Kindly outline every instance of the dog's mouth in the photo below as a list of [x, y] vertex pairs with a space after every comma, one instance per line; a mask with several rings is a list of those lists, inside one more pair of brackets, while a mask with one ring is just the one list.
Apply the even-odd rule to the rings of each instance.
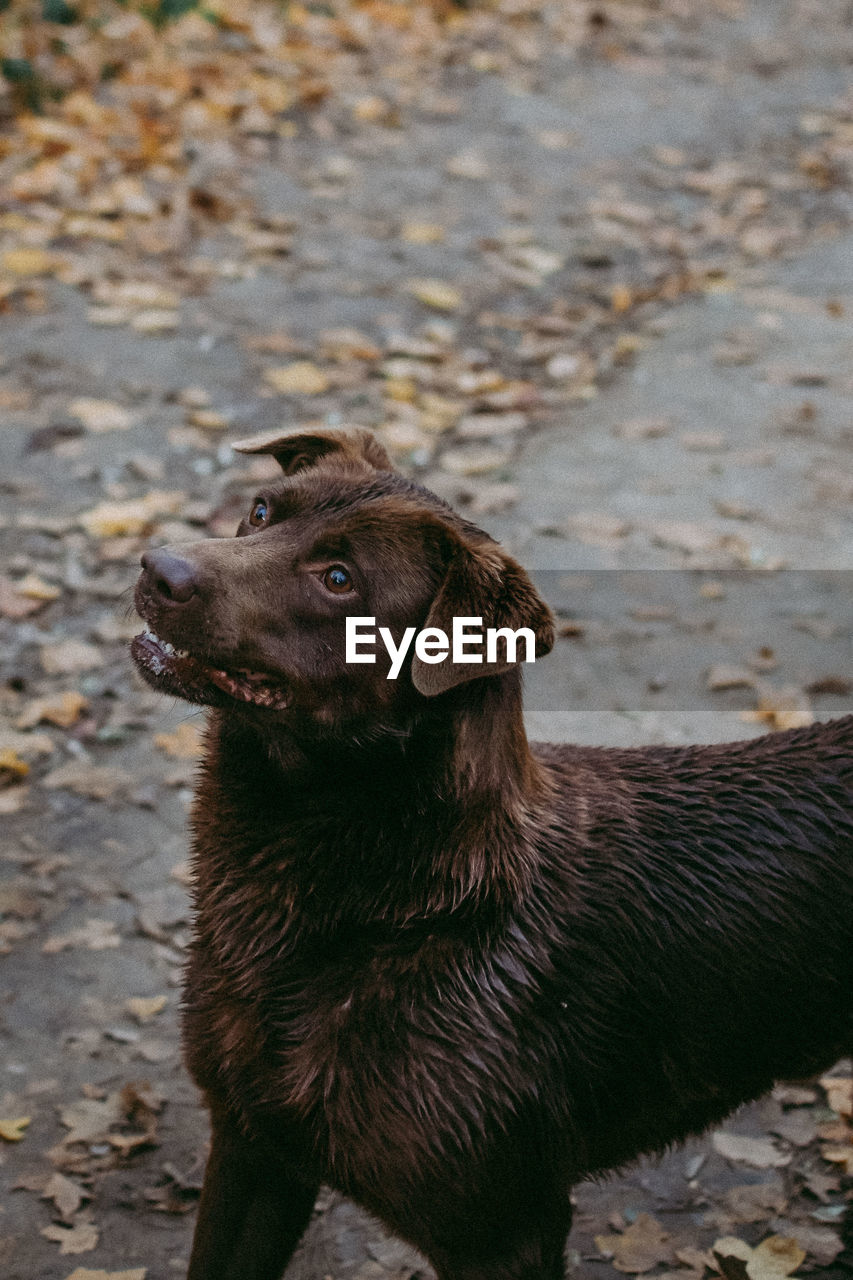
[[286, 690], [269, 675], [242, 668], [230, 671], [206, 664], [187, 650], [179, 648], [158, 636], [147, 625], [145, 630], [134, 638], [131, 644], [131, 654], [144, 677], [155, 687], [191, 702], [216, 706], [221, 701], [216, 691], [234, 700], [267, 709], [285, 709], [289, 702]]

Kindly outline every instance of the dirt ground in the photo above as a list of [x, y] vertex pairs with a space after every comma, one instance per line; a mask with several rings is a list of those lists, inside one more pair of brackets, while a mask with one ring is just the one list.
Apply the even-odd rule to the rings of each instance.
[[[729, 739], [852, 711], [853, 392], [853, 7], [845, 0], [503, 1], [443, 16], [418, 5], [371, 3], [280, 9], [244, 1], [218, 24], [193, 15], [152, 38], [145, 23], [118, 9], [107, 32], [63, 26], [71, 67], [46, 43], [38, 66], [67, 78], [68, 92], [28, 117], [8, 77], [0, 138], [0, 863], [0, 1274], [10, 1280], [182, 1276], [205, 1154], [206, 1120], [180, 1062], [177, 1022], [187, 915], [186, 823], [201, 716], [143, 687], [127, 658], [138, 557], [146, 546], [229, 532], [270, 464], [237, 457], [228, 441], [288, 422], [362, 423], [375, 429], [400, 463], [502, 539], [531, 570], [559, 615], [560, 641], [527, 681], [532, 734], [604, 744]], [[853, 1269], [835, 1230], [853, 1179], [851, 1064], [839, 1064], [834, 1082], [782, 1089], [700, 1140], [597, 1185], [581, 1185], [567, 1263], [580, 1280], [631, 1274], [776, 1280], [794, 1271], [844, 1279]], [[349, 1204], [327, 1195], [288, 1276], [314, 1280], [402, 1280], [428, 1269]], [[85, 71], [105, 39], [118, 71], [88, 87]], [[26, 53], [13, 6], [1, 16], [7, 59]], [[731, 1236], [752, 1247], [781, 1236], [739, 1269]]]

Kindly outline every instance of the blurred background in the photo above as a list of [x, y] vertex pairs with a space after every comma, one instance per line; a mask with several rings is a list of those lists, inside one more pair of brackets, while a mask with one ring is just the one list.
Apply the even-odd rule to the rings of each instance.
[[[132, 584], [146, 546], [230, 533], [272, 463], [234, 455], [229, 440], [281, 426], [360, 424], [374, 429], [399, 464], [502, 540], [531, 570], [559, 616], [558, 646], [528, 677], [529, 726], [537, 736], [615, 744], [720, 740], [774, 731], [851, 711], [853, 283], [853, 5], [845, 0], [512, 0], [265, 3], [260, 0], [0, 0], [0, 968], [0, 1273], [11, 1280], [182, 1276], [205, 1152], [206, 1122], [179, 1061], [176, 1008], [187, 921], [186, 821], [202, 717], [142, 687], [127, 659]], [[727, 1131], [597, 1187], [581, 1187], [570, 1264], [584, 1280], [624, 1273], [702, 1280], [721, 1268], [709, 1246], [729, 1234], [754, 1247], [772, 1233], [796, 1240], [775, 1274], [851, 1275], [835, 1229], [853, 1173], [849, 1089], [816, 1085], [781, 1092], [729, 1122]], [[344, 1203], [324, 1198], [293, 1276], [405, 1280], [424, 1266]]]

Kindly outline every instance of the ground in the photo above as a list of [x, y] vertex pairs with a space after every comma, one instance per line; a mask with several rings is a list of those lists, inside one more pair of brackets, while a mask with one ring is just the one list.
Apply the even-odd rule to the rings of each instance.
[[[9, 75], [0, 159], [0, 538], [5, 566], [0, 581], [0, 964], [5, 972], [0, 1039], [0, 1272], [10, 1280], [64, 1280], [78, 1267], [163, 1280], [184, 1274], [207, 1126], [180, 1061], [177, 1022], [182, 951], [187, 937], [187, 814], [201, 716], [145, 689], [129, 665], [130, 593], [145, 546], [230, 532], [269, 464], [237, 458], [228, 441], [282, 424], [356, 422], [375, 428], [399, 463], [500, 537], [531, 570], [559, 616], [559, 644], [528, 678], [529, 725], [535, 736], [606, 743], [728, 739], [850, 712], [853, 437], [852, 9], [844, 0], [552, 3], [512, 0], [456, 12], [388, 2], [270, 9], [246, 0], [213, 22], [194, 15], [160, 32], [119, 8], [103, 30], [63, 25], [64, 54], [4, 13], [7, 58], [27, 57], [65, 87], [32, 116]], [[838, 1083], [783, 1089], [690, 1146], [579, 1190], [568, 1264], [582, 1280], [608, 1280], [616, 1271], [744, 1280], [777, 1275], [852, 1271], [835, 1232], [852, 1173], [850, 1064], [838, 1065]], [[289, 1276], [403, 1280], [424, 1266], [346, 1203], [326, 1197]], [[742, 1253], [771, 1235], [797, 1241]], [[115, 72], [99, 75], [104, 41]]]

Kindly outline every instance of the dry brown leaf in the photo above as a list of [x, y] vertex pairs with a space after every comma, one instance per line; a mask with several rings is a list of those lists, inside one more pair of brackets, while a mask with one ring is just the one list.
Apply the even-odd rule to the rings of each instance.
[[70, 414], [79, 419], [87, 430], [97, 434], [115, 430], [128, 430], [133, 422], [133, 417], [126, 409], [116, 402], [86, 397], [79, 397], [71, 402], [69, 409]]
[[461, 307], [463, 299], [459, 290], [441, 279], [423, 278], [408, 280], [405, 290], [424, 305], [436, 310], [446, 312], [456, 311]]
[[781, 1280], [795, 1272], [805, 1259], [806, 1253], [793, 1238], [774, 1235], [766, 1239], [754, 1249], [740, 1239], [733, 1237], [724, 1237], [713, 1243], [712, 1252], [723, 1276], [731, 1280]]
[[272, 367], [265, 370], [263, 375], [266, 382], [279, 394], [310, 395], [322, 394], [329, 390], [330, 382], [328, 374], [318, 366], [309, 361], [296, 361], [286, 365]]
[[824, 1145], [821, 1149], [821, 1157], [829, 1163], [840, 1166], [848, 1177], [853, 1175], [853, 1137], [849, 1142], [841, 1145]]
[[814, 723], [815, 717], [811, 703], [805, 691], [793, 685], [775, 687], [763, 681], [757, 681], [758, 705], [754, 711], [743, 711], [740, 718], [745, 721], [766, 724], [773, 732], [808, 726]]
[[755, 683], [755, 674], [747, 668], [732, 664], [715, 664], [708, 671], [706, 677], [706, 687], [710, 690], [715, 691], [741, 687], [752, 687]]
[[146, 1280], [147, 1268], [142, 1267], [127, 1270], [108, 1272], [104, 1270], [94, 1270], [86, 1268], [78, 1268], [68, 1276], [66, 1280]]
[[195, 759], [199, 757], [202, 751], [203, 738], [201, 729], [195, 724], [185, 721], [180, 724], [173, 733], [159, 733], [154, 736], [154, 744], [168, 756], [178, 759]]
[[627, 1274], [640, 1274], [651, 1270], [661, 1262], [674, 1262], [674, 1255], [669, 1233], [650, 1215], [642, 1213], [622, 1234], [598, 1235], [594, 1239], [597, 1247], [604, 1255], [612, 1258], [614, 1268]]
[[608, 547], [628, 534], [631, 528], [630, 523], [618, 517], [605, 512], [591, 511], [581, 511], [570, 517], [566, 523], [568, 531], [574, 535], [582, 544], [593, 546]]
[[63, 1219], [70, 1220], [84, 1201], [91, 1198], [88, 1192], [71, 1179], [59, 1172], [54, 1172], [45, 1184], [41, 1192], [41, 1198], [52, 1200], [56, 1208]]
[[0, 1117], [0, 1139], [9, 1142], [18, 1142], [22, 1140], [24, 1136], [24, 1132], [31, 1122], [31, 1117], [24, 1116], [22, 1117], [4, 1119]]
[[58, 599], [61, 594], [61, 588], [48, 582], [31, 572], [27, 574], [15, 583], [15, 590], [22, 596], [43, 603]]
[[779, 1168], [786, 1166], [791, 1162], [791, 1155], [781, 1152], [770, 1139], [733, 1134], [723, 1131], [717, 1131], [712, 1136], [712, 1142], [715, 1150], [726, 1159], [739, 1163], [744, 1163], [758, 1169]]
[[92, 765], [80, 760], [72, 760], [47, 774], [42, 780], [42, 785], [49, 789], [67, 789], [89, 798], [101, 801], [110, 799], [133, 784], [134, 779], [131, 774], [117, 767]]
[[711, 551], [719, 547], [719, 536], [715, 529], [696, 522], [672, 520], [657, 520], [646, 525], [647, 530], [654, 543], [689, 554]]
[[78, 522], [91, 536], [103, 539], [124, 536], [139, 536], [151, 530], [160, 517], [178, 512], [185, 501], [185, 493], [153, 490], [143, 498], [121, 502], [107, 501], [82, 514]]
[[161, 995], [153, 997], [132, 997], [127, 999], [124, 1006], [128, 1013], [141, 1024], [148, 1023], [167, 1006], [167, 996]]
[[14, 275], [25, 277], [46, 275], [54, 272], [57, 268], [59, 261], [56, 256], [40, 248], [20, 248], [9, 250], [2, 255], [2, 268]]
[[29, 774], [30, 770], [29, 764], [19, 756], [13, 748], [0, 748], [0, 785], [11, 780], [21, 779]]
[[784, 1187], [779, 1179], [766, 1183], [747, 1184], [730, 1188], [725, 1195], [726, 1208], [736, 1222], [743, 1223], [752, 1223], [762, 1221], [779, 1212], [785, 1207], [787, 1200]]
[[844, 1076], [825, 1076], [820, 1078], [819, 1083], [826, 1093], [829, 1107], [838, 1114], [847, 1117], [853, 1117], [853, 1078]]
[[114, 1092], [105, 1099], [82, 1098], [60, 1109], [60, 1123], [70, 1131], [62, 1140], [62, 1145], [67, 1146], [78, 1142], [87, 1144], [95, 1142], [108, 1140], [111, 1127], [122, 1122], [123, 1116], [120, 1092]]
[[99, 1230], [92, 1222], [77, 1222], [72, 1226], [53, 1224], [41, 1229], [40, 1234], [46, 1238], [60, 1244], [60, 1255], [74, 1255], [90, 1251], [97, 1246], [99, 1239]]
[[75, 638], [71, 638], [42, 646], [40, 650], [40, 660], [43, 670], [49, 675], [75, 674], [93, 669], [101, 665], [103, 658], [101, 650], [88, 642]]
[[52, 935], [42, 944], [42, 953], [47, 954], [56, 954], [66, 949], [80, 946], [95, 952], [120, 946], [121, 939], [117, 932], [117, 926], [111, 921], [89, 918], [84, 925], [64, 935]]
[[509, 450], [484, 445], [465, 448], [447, 450], [440, 456], [439, 463], [442, 470], [458, 476], [474, 476], [490, 472], [506, 465], [512, 456]]
[[444, 227], [439, 224], [413, 221], [404, 224], [400, 233], [402, 239], [409, 243], [416, 244], [434, 244], [443, 242], [446, 234]]
[[15, 621], [21, 620], [37, 612], [44, 607], [46, 600], [32, 595], [28, 595], [20, 590], [21, 582], [13, 580], [4, 575], [0, 575], [0, 615]]
[[26, 729], [31, 728], [42, 722], [47, 722], [62, 728], [68, 728], [75, 723], [88, 705], [87, 699], [77, 691], [68, 690], [59, 694], [36, 699], [29, 703], [15, 722], [17, 729]]

